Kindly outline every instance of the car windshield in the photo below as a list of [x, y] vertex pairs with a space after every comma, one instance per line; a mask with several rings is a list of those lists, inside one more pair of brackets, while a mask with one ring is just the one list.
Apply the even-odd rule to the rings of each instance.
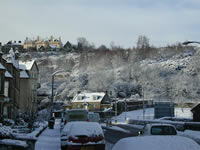
[[173, 127], [169, 126], [153, 126], [151, 129], [151, 134], [154, 135], [176, 135], [177, 133], [175, 129]]
[[84, 116], [86, 115], [80, 114], [73, 114], [69, 115], [69, 120], [86, 120], [88, 119]]

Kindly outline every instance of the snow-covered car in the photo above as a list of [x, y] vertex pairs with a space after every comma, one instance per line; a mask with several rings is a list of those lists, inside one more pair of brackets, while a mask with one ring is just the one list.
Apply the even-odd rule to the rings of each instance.
[[94, 122], [76, 121], [74, 122], [68, 122], [64, 127], [64, 128], [61, 133], [61, 149], [64, 150], [105, 150], [105, 143], [103, 131], [99, 123]]
[[113, 146], [112, 150], [152, 150], [198, 150], [200, 149], [200, 145], [199, 145], [194, 141], [191, 139], [185, 137], [177, 136], [139, 136], [137, 137], [133, 137], [125, 138], [120, 140]]
[[176, 129], [173, 125], [167, 124], [163, 124], [159, 123], [157, 124], [146, 124], [143, 131], [139, 134], [142, 135], [177, 135], [177, 133]]

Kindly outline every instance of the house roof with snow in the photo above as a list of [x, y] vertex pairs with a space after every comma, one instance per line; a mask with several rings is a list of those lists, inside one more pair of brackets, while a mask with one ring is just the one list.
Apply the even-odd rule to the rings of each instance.
[[75, 96], [72, 101], [73, 102], [101, 102], [103, 99], [105, 95], [105, 93], [103, 92], [96, 92], [92, 93], [80, 93]]
[[15, 53], [13, 49], [11, 48], [9, 52], [8, 58], [7, 59], [7, 63], [9, 63], [14, 64], [12, 65], [16, 68], [19, 68], [19, 63], [17, 59], [15, 57]]
[[25, 61], [27, 62], [21, 61], [18, 63], [20, 64], [19, 67], [22, 71], [23, 70], [31, 70], [31, 69], [33, 66], [35, 62], [35, 60], [30, 60], [32, 61]]
[[20, 71], [20, 78], [29, 78], [29, 76], [26, 71], [22, 70], [24, 71]]
[[7, 71], [5, 73], [5, 77], [9, 78], [13, 78], [11, 74]]
[[5, 68], [0, 62], [0, 68], [1, 70], [5, 70]]

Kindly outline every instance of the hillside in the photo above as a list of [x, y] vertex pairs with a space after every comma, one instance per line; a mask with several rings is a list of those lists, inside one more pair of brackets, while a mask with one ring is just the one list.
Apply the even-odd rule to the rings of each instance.
[[63, 101], [71, 99], [78, 91], [114, 91], [114, 97], [125, 98], [139, 98], [144, 95], [145, 99], [164, 100], [170, 99], [177, 102], [199, 101], [200, 90], [199, 86], [200, 70], [200, 54], [198, 49], [193, 47], [173, 48], [167, 47], [165, 48], [161, 48], [151, 51], [148, 53], [139, 54], [136, 50], [122, 50], [118, 49], [113, 51], [107, 50], [102, 51], [98, 50], [93, 51], [73, 52], [37, 52], [27, 53], [21, 56], [21, 59], [25, 60], [30, 59], [36, 59], [39, 67], [41, 80], [41, 88], [37, 91], [40, 93], [46, 93], [51, 94], [51, 74], [58, 70], [64, 69], [65, 71], [56, 75], [55, 80], [55, 99]]

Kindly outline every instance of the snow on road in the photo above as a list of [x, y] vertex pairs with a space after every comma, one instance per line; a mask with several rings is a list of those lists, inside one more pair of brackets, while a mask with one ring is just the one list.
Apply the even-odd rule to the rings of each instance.
[[43, 133], [39, 136], [35, 146], [35, 150], [60, 150], [61, 145], [60, 140], [60, 124], [59, 120], [56, 120], [54, 127], [54, 129], [49, 129], [47, 126], [47, 130], [46, 128], [44, 132], [43, 130]]

